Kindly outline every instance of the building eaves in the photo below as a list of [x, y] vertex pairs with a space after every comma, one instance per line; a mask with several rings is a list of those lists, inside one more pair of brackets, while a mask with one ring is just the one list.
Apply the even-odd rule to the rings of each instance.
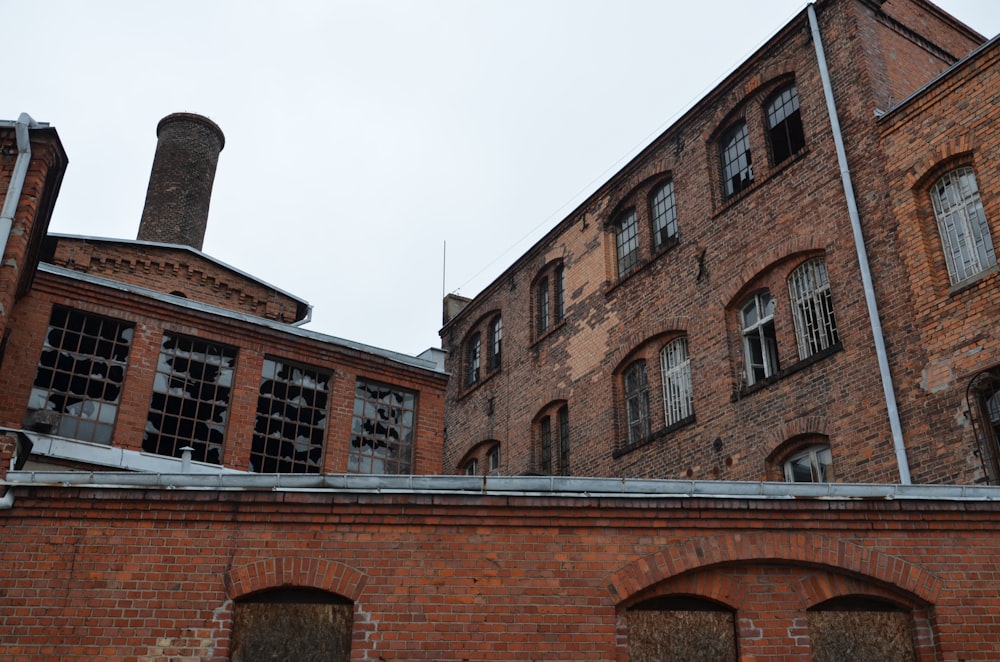
[[439, 374], [445, 374], [439, 362], [432, 359], [420, 358], [321, 333], [200, 302], [194, 301], [106, 278], [80, 272], [46, 263], [42, 263], [38, 266], [40, 271], [57, 276], [148, 298], [165, 304], [272, 330], [292, 336], [332, 345], [353, 351], [372, 355], [410, 367], [425, 370]]

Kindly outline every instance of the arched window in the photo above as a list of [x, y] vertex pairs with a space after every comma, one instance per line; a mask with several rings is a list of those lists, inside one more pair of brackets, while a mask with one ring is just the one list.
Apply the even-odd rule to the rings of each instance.
[[740, 310], [740, 318], [742, 330], [746, 369], [747, 384], [750, 385], [774, 375], [778, 370], [777, 344], [773, 317], [775, 304], [769, 293], [766, 291], [756, 294], [744, 303]]
[[569, 475], [569, 434], [570, 436], [568, 407], [565, 403], [555, 402], [546, 406], [535, 419], [536, 432], [538, 441], [538, 453], [536, 465], [538, 472], [544, 474]]
[[973, 277], [997, 263], [988, 224], [984, 212], [975, 175], [971, 167], [961, 167], [947, 173], [935, 182], [931, 189], [930, 194], [947, 264], [950, 279], [952, 286]]
[[470, 337], [466, 347], [466, 377], [465, 381], [467, 387], [474, 384], [479, 380], [480, 370], [481, 344], [481, 335], [477, 332]]
[[780, 163], [803, 148], [805, 144], [796, 86], [794, 84], [785, 88], [772, 98], [766, 108], [768, 135], [774, 164]]
[[550, 323], [550, 312], [549, 285], [548, 278], [546, 277], [540, 280], [537, 285], [537, 329], [539, 334], [543, 333], [548, 330]]
[[565, 316], [565, 294], [564, 267], [560, 264], [554, 269], [554, 287], [553, 285], [555, 303], [554, 308], [555, 323], [561, 322]]
[[676, 339], [664, 346], [660, 353], [660, 358], [662, 375], [665, 421], [667, 427], [694, 416], [690, 362], [686, 336]]
[[353, 603], [341, 596], [314, 589], [288, 588], [261, 592], [237, 600], [234, 608], [229, 659], [233, 662], [250, 662], [256, 660], [328, 660], [332, 662], [345, 662], [350, 661], [353, 623]]
[[806, 262], [794, 270], [789, 278], [789, 289], [794, 318], [799, 355], [799, 359], [804, 359], [839, 342], [839, 338], [833, 308], [829, 279], [823, 258], [815, 258]]
[[753, 182], [753, 174], [752, 161], [747, 128], [745, 122], [740, 122], [726, 133], [721, 143], [721, 153], [723, 172], [724, 193], [727, 198], [741, 192]]
[[677, 241], [677, 222], [673, 182], [669, 181], [655, 188], [650, 198], [650, 206], [654, 249], [659, 249], [674, 245]]
[[635, 210], [629, 209], [621, 214], [614, 225], [616, 244], [616, 253], [619, 279], [624, 277], [638, 265], [639, 259], [639, 252], [638, 229]]
[[833, 482], [834, 478], [832, 455], [828, 444], [809, 446], [790, 455], [782, 465], [786, 482]]
[[625, 371], [623, 375], [623, 388], [625, 403], [625, 414], [627, 430], [627, 437], [629, 445], [637, 443], [649, 436], [650, 432], [648, 386], [646, 363], [643, 359], [632, 363]]
[[501, 365], [502, 353], [502, 340], [503, 330], [502, 317], [499, 315], [492, 319], [488, 327], [488, 351], [487, 370], [491, 372], [499, 369]]

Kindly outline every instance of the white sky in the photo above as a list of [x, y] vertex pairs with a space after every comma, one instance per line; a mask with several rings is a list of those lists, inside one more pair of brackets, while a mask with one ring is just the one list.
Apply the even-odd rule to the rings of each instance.
[[[54, 232], [135, 239], [161, 118], [175, 111], [198, 112], [216, 121], [227, 136], [216, 179], [204, 252], [309, 301], [315, 308], [310, 329], [413, 355], [440, 342], [443, 242], [447, 241], [446, 291], [473, 297], [590, 193], [804, 7], [802, 0], [425, 0], [238, 2], [175, 0], [168, 2], [0, 1], [6, 62], [0, 119], [15, 119], [22, 111], [56, 127], [71, 160], [50, 229]], [[995, 0], [939, 0], [938, 4], [987, 37], [1000, 33], [1000, 3]]]

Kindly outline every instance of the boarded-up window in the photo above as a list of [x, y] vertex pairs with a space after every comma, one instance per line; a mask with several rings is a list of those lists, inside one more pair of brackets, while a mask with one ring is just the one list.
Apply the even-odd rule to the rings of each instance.
[[710, 602], [691, 598], [668, 597], [656, 599], [642, 603], [627, 613], [630, 662], [735, 662], [737, 658], [735, 619], [732, 611]]
[[892, 605], [864, 598], [836, 598], [808, 611], [808, 618], [814, 662], [840, 662], [846, 660], [853, 662], [905, 662], [915, 660], [910, 613]]
[[351, 602], [333, 594], [307, 589], [293, 589], [265, 592], [237, 602], [235, 608], [230, 653], [230, 662], [253, 662], [267, 660], [294, 660], [298, 662], [346, 662], [350, 659], [353, 607]]

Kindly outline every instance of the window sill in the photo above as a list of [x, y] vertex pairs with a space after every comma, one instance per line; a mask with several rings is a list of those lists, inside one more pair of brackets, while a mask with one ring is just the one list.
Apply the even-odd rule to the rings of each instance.
[[730, 401], [735, 402], [764, 389], [818, 362], [843, 350], [842, 342], [838, 341], [837, 343], [806, 358], [786, 368], [767, 378], [750, 385], [735, 389]]
[[739, 192], [727, 197], [723, 197], [719, 208], [712, 217], [713, 219], [721, 215], [757, 190], [762, 187], [768, 182], [793, 165], [807, 156], [810, 150], [808, 146], [805, 146], [794, 154], [786, 158], [781, 162], [772, 166], [766, 175], [760, 179], [756, 179], [745, 188]]
[[459, 400], [463, 400], [481, 388], [485, 384], [491, 380], [502, 371], [502, 366], [495, 369], [482, 377], [482, 378], [471, 384], [463, 385], [462, 389], [459, 395]]
[[646, 437], [638, 441], [631, 444], [627, 444], [615, 450], [611, 456], [615, 459], [619, 458], [633, 451], [648, 445], [657, 440], [665, 437], [682, 428], [697, 421], [695, 415], [691, 415], [676, 422], [662, 429], [652, 433]]
[[985, 280], [996, 273], [1000, 272], [1000, 265], [994, 265], [979, 272], [973, 276], [951, 286], [948, 292], [949, 297], [955, 296], [969, 290], [977, 288], [981, 281]]
[[550, 326], [544, 331], [538, 334], [531, 346], [533, 347], [538, 345], [564, 327], [566, 323], [566, 316], [564, 315], [561, 319]]
[[614, 291], [640, 273], [644, 271], [659, 260], [663, 256], [673, 251], [680, 243], [679, 234], [670, 241], [655, 250], [649, 259], [640, 259], [636, 266], [613, 282], [608, 283], [605, 287], [605, 296], [610, 296]]

